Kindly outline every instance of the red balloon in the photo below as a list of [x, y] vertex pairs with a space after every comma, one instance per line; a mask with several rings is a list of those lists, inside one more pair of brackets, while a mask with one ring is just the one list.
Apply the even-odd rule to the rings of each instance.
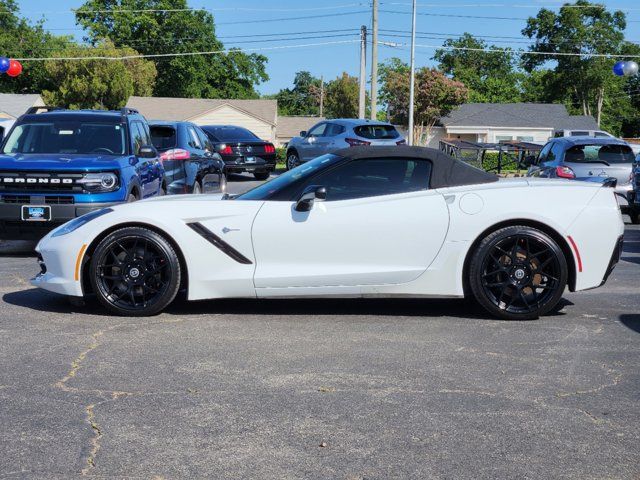
[[23, 69], [22, 65], [19, 61], [11, 59], [9, 69], [5, 72], [11, 77], [16, 77], [21, 74]]

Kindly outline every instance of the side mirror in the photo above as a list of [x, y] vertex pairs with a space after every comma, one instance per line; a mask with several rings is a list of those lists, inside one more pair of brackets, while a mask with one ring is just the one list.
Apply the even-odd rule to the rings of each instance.
[[304, 137], [303, 138], [307, 136], [307, 131], [303, 131], [305, 130], [299, 132], [300, 137]]
[[147, 145], [143, 145], [145, 146], [141, 146], [138, 152], [138, 156], [142, 158], [154, 158], [158, 156], [158, 153], [154, 146]]
[[301, 212], [307, 212], [311, 210], [315, 201], [323, 201], [326, 199], [327, 193], [326, 187], [317, 185], [310, 185], [305, 189], [296, 203], [295, 210]]

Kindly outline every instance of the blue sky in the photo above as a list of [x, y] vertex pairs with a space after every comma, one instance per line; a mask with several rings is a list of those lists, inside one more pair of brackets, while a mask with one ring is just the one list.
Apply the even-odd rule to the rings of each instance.
[[[190, 7], [213, 9], [218, 33], [226, 47], [263, 48], [330, 42], [347, 42], [358, 39], [358, 32], [361, 25], [371, 26], [370, 2], [363, 0], [327, 0], [318, 3], [295, 0], [189, 0]], [[445, 38], [468, 32], [480, 36], [519, 37], [527, 17], [535, 15], [541, 6], [554, 9], [562, 3], [552, 0], [418, 0], [417, 31], [425, 34], [416, 42], [425, 45], [440, 45]], [[271, 79], [257, 88], [263, 94], [275, 93], [281, 88], [290, 86], [296, 71], [307, 70], [328, 80], [338, 76], [344, 71], [356, 76], [359, 71], [359, 43], [337, 43], [329, 45], [319, 45], [300, 48], [262, 51], [269, 59], [267, 70]], [[39, 0], [20, 0], [18, 3], [24, 15], [35, 21], [45, 16], [47, 28], [61, 34], [72, 34], [82, 39], [82, 32], [75, 24], [71, 9], [81, 7], [83, 0], [58, 0], [54, 2]], [[402, 44], [410, 40], [402, 37], [411, 29], [410, 0], [380, 0], [380, 41]], [[640, 4], [635, 0], [603, 1], [610, 8], [626, 11], [628, 20], [627, 39], [640, 42]], [[382, 46], [379, 50], [380, 60], [396, 56], [408, 61], [410, 52], [407, 47]], [[520, 39], [491, 38], [485, 39], [502, 47], [525, 48], [524, 37]], [[417, 66], [432, 64], [433, 48], [422, 47], [416, 50]], [[277, 41], [265, 41], [265, 34], [294, 33], [298, 35], [281, 35]], [[516, 18], [521, 20], [465, 18], [459, 16], [482, 17], [488, 16]], [[291, 17], [307, 17], [303, 20], [283, 20]]]

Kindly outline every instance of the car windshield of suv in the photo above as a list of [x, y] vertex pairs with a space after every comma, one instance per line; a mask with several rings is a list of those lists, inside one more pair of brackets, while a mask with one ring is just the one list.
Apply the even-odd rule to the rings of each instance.
[[27, 123], [16, 126], [4, 145], [3, 153], [8, 154], [94, 154], [123, 155], [125, 151], [125, 133], [123, 128], [120, 124], [110, 123], [84, 122], [73, 122], [66, 121], [50, 123], [42, 122]]
[[594, 144], [592, 145], [577, 145], [570, 148], [566, 151], [564, 161], [572, 163], [602, 163], [611, 164], [632, 163], [634, 160], [634, 155], [632, 150], [629, 146], [616, 144], [600, 145]]
[[399, 134], [395, 127], [391, 125], [363, 125], [354, 127], [354, 131], [358, 136], [369, 139], [394, 139], [399, 137]]
[[320, 169], [342, 158], [332, 154], [326, 154], [299, 166], [282, 174], [277, 177], [262, 184], [257, 187], [242, 194], [235, 198], [235, 200], [265, 200], [271, 197], [275, 193], [302, 179], [306, 178], [314, 174]]
[[214, 137], [213, 140], [223, 142], [234, 140], [239, 141], [252, 141], [261, 140], [255, 134], [248, 130], [240, 127], [226, 126], [220, 127], [202, 127], [205, 131]]

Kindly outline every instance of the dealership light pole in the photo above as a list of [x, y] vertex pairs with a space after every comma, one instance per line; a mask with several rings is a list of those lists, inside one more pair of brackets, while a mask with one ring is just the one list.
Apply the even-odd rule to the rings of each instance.
[[361, 38], [360, 61], [359, 95], [359, 113], [358, 115], [360, 119], [364, 119], [366, 110], [366, 51], [367, 31], [367, 27], [363, 25], [361, 28]]
[[409, 145], [414, 145], [414, 114], [415, 92], [415, 41], [416, 19], [416, 0], [413, 0], [412, 22], [411, 41], [410, 68], [410, 84], [409, 107], [409, 124], [408, 141]]

